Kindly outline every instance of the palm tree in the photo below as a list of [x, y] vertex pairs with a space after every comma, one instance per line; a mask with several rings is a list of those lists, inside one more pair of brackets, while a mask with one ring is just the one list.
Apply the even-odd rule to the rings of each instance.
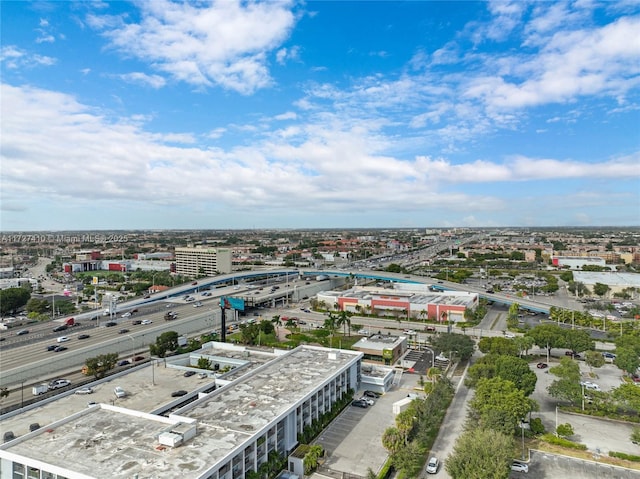
[[343, 334], [346, 334], [346, 329], [348, 326], [349, 330], [349, 334], [350, 336], [351, 319], [350, 321], [351, 313], [347, 311], [343, 311], [338, 312], [338, 316], [336, 320], [336, 326], [338, 327], [342, 326], [343, 328]]
[[337, 323], [338, 317], [335, 316], [330, 312], [324, 322], [324, 328], [328, 330], [330, 334], [330, 347], [332, 347], [332, 342], [333, 336], [337, 328]]

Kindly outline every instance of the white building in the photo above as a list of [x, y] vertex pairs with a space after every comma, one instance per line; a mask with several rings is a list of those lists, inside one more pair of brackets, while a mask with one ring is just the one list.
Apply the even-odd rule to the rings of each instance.
[[[244, 478], [249, 471], [255, 471], [268, 460], [272, 451], [285, 458], [299, 445], [299, 435], [310, 425], [360, 386], [362, 353], [308, 346], [301, 346], [293, 350], [274, 353], [274, 358], [267, 362], [251, 365], [250, 351], [244, 350], [246, 357], [229, 360], [211, 353], [212, 361], [231, 362], [238, 374], [231, 374], [229, 381], [221, 381], [213, 392], [199, 392], [196, 400], [169, 413], [167, 417], [105, 404], [82, 409], [68, 416], [0, 445], [0, 479], [100, 479], [133, 478], [176, 479], [227, 479]], [[233, 345], [212, 343], [222, 349], [233, 349]]]
[[220, 273], [230, 273], [232, 270], [232, 250], [228, 248], [202, 248], [198, 247], [194, 248], [182, 247], [175, 248], [176, 268], [176, 274], [192, 277], [205, 276], [214, 276]]

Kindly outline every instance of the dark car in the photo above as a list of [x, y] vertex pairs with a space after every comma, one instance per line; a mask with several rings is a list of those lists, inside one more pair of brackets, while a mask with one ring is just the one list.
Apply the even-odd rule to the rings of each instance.
[[21, 330], [16, 333], [16, 335], [25, 335], [29, 333], [29, 330], [28, 330], [24, 329], [26, 330]]
[[29, 427], [30, 432], [32, 432], [40, 428], [40, 424], [38, 423], [31, 423]]
[[189, 393], [188, 392], [184, 390], [179, 390], [171, 393], [171, 397], [180, 397], [185, 395]]
[[118, 334], [125, 334], [129, 332], [129, 330], [127, 329], [120, 329], [118, 332]]
[[540, 362], [535, 366], [539, 369], [544, 369], [548, 367], [548, 364], [543, 362]]
[[15, 436], [13, 432], [11, 431], [6, 431], [4, 434], [3, 439], [4, 437], [4, 442], [7, 442], [12, 440], [15, 439]]
[[137, 362], [137, 361], [141, 361], [145, 359], [143, 356], [136, 356], [132, 359]]
[[355, 400], [353, 401], [352, 401], [351, 405], [354, 406], [362, 408], [368, 408], [368, 404], [365, 401], [361, 400]]
[[572, 358], [579, 359], [580, 357], [580, 356], [577, 352], [573, 351], [566, 351], [565, 354], [567, 356], [571, 356]]
[[125, 366], [131, 364], [129, 360], [121, 360], [117, 362], [117, 366]]
[[110, 322], [105, 323], [105, 327], [112, 327], [117, 325], [117, 323], [115, 322], [110, 321]]
[[79, 340], [86, 339], [90, 338], [90, 335], [86, 334], [82, 334], [78, 336], [78, 338]]
[[69, 328], [68, 327], [67, 325], [61, 325], [56, 327], [51, 331], [56, 332], [58, 332], [63, 331]]
[[46, 350], [49, 351], [53, 351], [59, 346], [55, 345], [50, 345], [48, 346], [47, 346]]
[[57, 346], [54, 350], [54, 352], [60, 352], [65, 351], [69, 348], [62, 346]]
[[143, 322], [140, 320], [134, 320], [133, 322], [132, 320], [132, 325], [139, 325]]
[[373, 391], [369, 390], [365, 390], [367, 391], [364, 391], [364, 396], [371, 398], [378, 398], [382, 395], [380, 393]]
[[196, 374], [195, 371], [186, 371], [183, 376], [185, 377], [189, 377], [194, 375]]

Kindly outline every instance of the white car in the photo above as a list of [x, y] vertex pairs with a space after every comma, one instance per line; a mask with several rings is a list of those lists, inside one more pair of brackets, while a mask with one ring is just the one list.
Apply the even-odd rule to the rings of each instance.
[[505, 333], [504, 337], [507, 338], [511, 339], [515, 338], [515, 335], [511, 333]]
[[586, 381], [585, 382], [581, 382], [581, 385], [585, 387], [584, 388], [589, 390], [600, 391], [600, 388], [598, 384], [592, 382]]
[[152, 321], [150, 320], [143, 320], [141, 323], [141, 325], [147, 325], [152, 324]]
[[118, 386], [114, 388], [114, 394], [115, 394], [117, 398], [122, 398], [126, 397], [126, 393], [124, 389], [121, 387]]
[[430, 474], [435, 474], [438, 472], [439, 466], [439, 460], [435, 457], [431, 457], [429, 460], [426, 468], [426, 472]]
[[127, 313], [121, 314], [123, 315], [120, 317], [125, 318], [131, 317], [131, 313], [129, 312], [125, 312]]
[[373, 406], [375, 403], [376, 402], [372, 399], [366, 396], [363, 396], [358, 400], [366, 402], [368, 406]]
[[524, 463], [518, 462], [513, 462], [511, 466], [511, 470], [517, 472], [521, 472], [528, 473], [528, 465]]
[[57, 379], [52, 381], [51, 381], [48, 386], [49, 389], [52, 390], [68, 386], [72, 383], [68, 380], [64, 379]]
[[94, 391], [92, 387], [84, 387], [75, 391], [75, 394], [80, 395], [92, 394]]
[[57, 342], [60, 343], [69, 341], [69, 338], [65, 336], [62, 336], [57, 338]]
[[408, 329], [407, 329], [403, 331], [403, 334], [409, 335], [409, 336], [417, 334], [416, 333], [416, 332], [412, 330]]

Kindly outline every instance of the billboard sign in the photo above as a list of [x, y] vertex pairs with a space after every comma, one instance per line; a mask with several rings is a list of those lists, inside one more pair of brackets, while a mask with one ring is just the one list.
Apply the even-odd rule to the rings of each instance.
[[226, 309], [233, 309], [241, 311], [244, 311], [245, 307], [244, 300], [239, 298], [225, 297], [221, 297], [220, 302], [220, 307]]

